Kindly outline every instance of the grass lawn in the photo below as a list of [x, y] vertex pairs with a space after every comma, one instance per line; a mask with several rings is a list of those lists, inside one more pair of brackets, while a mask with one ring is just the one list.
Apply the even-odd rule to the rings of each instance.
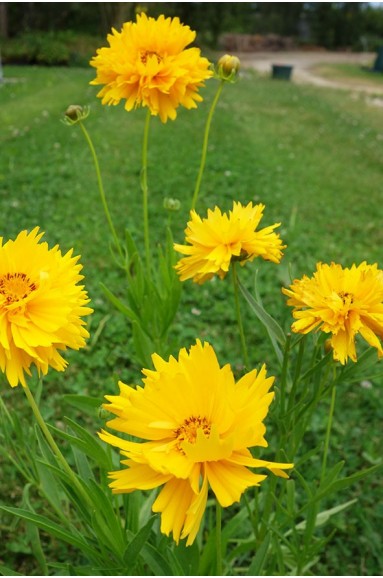
[[381, 88], [383, 85], [383, 72], [372, 72], [374, 62], [371, 62], [367, 68], [354, 63], [339, 63], [335, 64], [327, 63], [319, 64], [312, 67], [311, 70], [321, 76], [333, 80], [338, 80], [346, 83], [355, 84], [356, 80], [360, 86], [364, 86]]
[[[281, 222], [280, 233], [287, 246], [281, 266], [263, 262], [259, 267], [259, 290], [265, 305], [287, 329], [292, 319], [279, 289], [293, 277], [314, 272], [316, 262], [338, 262], [346, 266], [366, 260], [382, 267], [383, 227], [383, 110], [345, 92], [275, 81], [245, 70], [239, 83], [226, 86], [213, 119], [207, 164], [198, 209], [201, 213], [217, 204], [226, 211], [234, 201], [265, 203], [264, 225]], [[125, 112], [123, 106], [103, 108], [96, 97], [97, 88], [88, 85], [94, 74], [87, 69], [4, 67], [5, 84], [0, 85], [0, 201], [1, 237], [14, 238], [20, 230], [40, 225], [50, 246], [59, 243], [64, 251], [73, 247], [82, 257], [87, 288], [95, 310], [90, 327], [92, 337], [86, 351], [68, 353], [70, 364], [64, 376], [50, 371], [46, 381], [45, 416], [56, 425], [70, 408], [61, 408], [61, 394], [74, 392], [97, 396], [115, 393], [117, 379], [137, 383], [141, 373], [133, 355], [128, 323], [110, 305], [100, 287], [100, 280], [123, 297], [123, 283], [110, 258], [108, 231], [99, 196], [92, 162], [79, 127], [67, 127], [59, 121], [68, 104], [91, 104], [91, 115], [86, 122], [97, 149], [112, 215], [121, 238], [127, 226], [138, 242], [142, 244], [140, 178], [140, 152], [145, 111]], [[180, 110], [177, 121], [163, 125], [154, 117], [151, 122], [149, 164], [150, 216], [153, 239], [160, 243], [167, 214], [163, 206], [164, 196], [180, 199], [182, 209], [171, 218], [174, 240], [182, 243], [200, 157], [204, 122], [216, 85], [212, 80], [203, 92], [205, 99], [196, 111]], [[354, 507], [334, 518], [330, 529], [338, 530], [312, 570], [313, 574], [368, 575], [382, 574], [383, 479], [379, 477], [355, 484], [346, 494], [336, 496], [340, 503], [357, 497]], [[335, 461], [344, 458], [349, 474], [377, 462], [381, 455], [383, 406], [382, 379], [347, 385], [339, 392], [332, 447]], [[185, 283], [180, 311], [172, 332], [173, 351], [189, 346], [199, 337], [212, 342], [222, 362], [230, 362], [234, 367], [241, 354], [234, 314], [226, 284], [218, 281], [198, 287]], [[17, 525], [0, 519], [0, 562], [25, 574], [38, 573], [29, 547]], [[262, 329], [248, 311], [244, 319], [254, 366], [265, 360], [272, 374], [274, 360]], [[0, 501], [20, 505], [22, 488], [13, 467], [1, 462]], [[3, 379], [2, 394], [9, 409], [22, 412], [24, 401], [20, 387], [12, 392]], [[255, 262], [240, 273], [251, 291], [257, 266]], [[355, 68], [337, 64], [328, 74], [355, 75]], [[323, 427], [324, 409], [313, 424], [311, 444]], [[95, 433], [104, 422], [96, 419], [88, 425]], [[370, 74], [360, 71], [361, 81]]]

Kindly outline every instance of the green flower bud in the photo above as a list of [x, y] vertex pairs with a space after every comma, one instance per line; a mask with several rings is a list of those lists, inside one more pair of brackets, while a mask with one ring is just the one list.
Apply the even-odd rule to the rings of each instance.
[[70, 105], [67, 109], [64, 116], [63, 122], [69, 126], [73, 125], [80, 121], [85, 120], [89, 115], [90, 111], [89, 107], [85, 106], [83, 107], [79, 105]]
[[239, 72], [240, 66], [240, 61], [238, 57], [229, 55], [226, 54], [219, 59], [217, 65], [217, 77], [225, 81], [231, 82], [235, 82], [237, 78]]
[[180, 210], [181, 206], [181, 202], [177, 199], [165, 197], [163, 202], [163, 206], [166, 210], [173, 211], [175, 212]]

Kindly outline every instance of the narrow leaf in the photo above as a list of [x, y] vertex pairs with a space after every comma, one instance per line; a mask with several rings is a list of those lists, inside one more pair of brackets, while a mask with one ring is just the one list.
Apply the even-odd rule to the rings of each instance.
[[94, 417], [104, 402], [103, 398], [96, 398], [84, 395], [72, 394], [66, 394], [62, 396], [62, 400], [69, 405], [77, 409], [82, 412], [86, 413], [92, 417]]
[[81, 536], [74, 529], [70, 532], [65, 531], [62, 527], [44, 516], [36, 514], [27, 510], [21, 508], [7, 507], [0, 504], [0, 509], [15, 516], [32, 523], [37, 527], [45, 531], [49, 534], [67, 543], [79, 548], [81, 550], [93, 556], [95, 552]]
[[138, 321], [138, 319], [134, 311], [119, 300], [103, 283], [100, 283], [101, 287], [104, 292], [113, 305], [121, 312], [131, 320], [133, 321], [134, 320]]
[[124, 562], [126, 563], [130, 570], [132, 570], [143, 547], [147, 541], [151, 531], [154, 521], [157, 517], [152, 516], [143, 528], [141, 528], [127, 547], [124, 554]]
[[239, 287], [243, 295], [247, 301], [250, 307], [266, 329], [270, 337], [279, 360], [280, 362], [282, 359], [282, 353], [280, 348], [278, 347], [277, 342], [284, 348], [286, 339], [286, 337], [281, 327], [271, 315], [260, 305], [243, 285], [239, 280]]
[[249, 568], [247, 575], [250, 576], [261, 576], [263, 568], [266, 561], [267, 555], [269, 548], [271, 536], [270, 530], [266, 535], [261, 545], [258, 549], [254, 558]]
[[164, 557], [159, 553], [158, 549], [147, 543], [143, 547], [141, 553], [142, 558], [156, 576], [172, 576], [172, 570], [170, 566]]

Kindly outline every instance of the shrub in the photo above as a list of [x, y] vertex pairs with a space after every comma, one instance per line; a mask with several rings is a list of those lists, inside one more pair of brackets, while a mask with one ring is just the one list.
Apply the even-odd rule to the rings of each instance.
[[99, 39], [84, 35], [79, 35], [70, 31], [57, 32], [59, 33], [47, 32], [28, 32], [13, 38], [5, 41], [2, 50], [2, 57], [5, 64], [35, 64], [51, 66], [87, 66], [99, 43]]

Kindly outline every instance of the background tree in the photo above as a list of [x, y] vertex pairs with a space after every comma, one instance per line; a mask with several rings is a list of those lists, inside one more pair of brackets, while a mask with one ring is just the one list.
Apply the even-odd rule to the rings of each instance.
[[118, 29], [123, 22], [133, 18], [137, 10], [143, 9], [150, 15], [155, 17], [162, 13], [168, 16], [179, 16], [182, 22], [198, 32], [197, 42], [217, 48], [220, 35], [225, 32], [231, 32], [247, 34], [267, 34], [271, 33], [293, 37], [299, 42], [306, 42], [330, 49], [361, 48], [367, 46], [370, 50], [383, 43], [383, 7], [364, 2], [268, 2], [230, 2], [226, 3], [196, 2], [107, 3], [103, 2], [49, 3], [33, 3], [14, 2], [12, 3], [0, 3], [0, 34], [3, 38], [19, 36], [26, 32], [52, 32], [69, 31], [97, 36], [105, 36], [112, 26]]
[[3, 2], [0, 2], [0, 38], [4, 38], [4, 39], [8, 37], [8, 22], [7, 7], [7, 3]]

